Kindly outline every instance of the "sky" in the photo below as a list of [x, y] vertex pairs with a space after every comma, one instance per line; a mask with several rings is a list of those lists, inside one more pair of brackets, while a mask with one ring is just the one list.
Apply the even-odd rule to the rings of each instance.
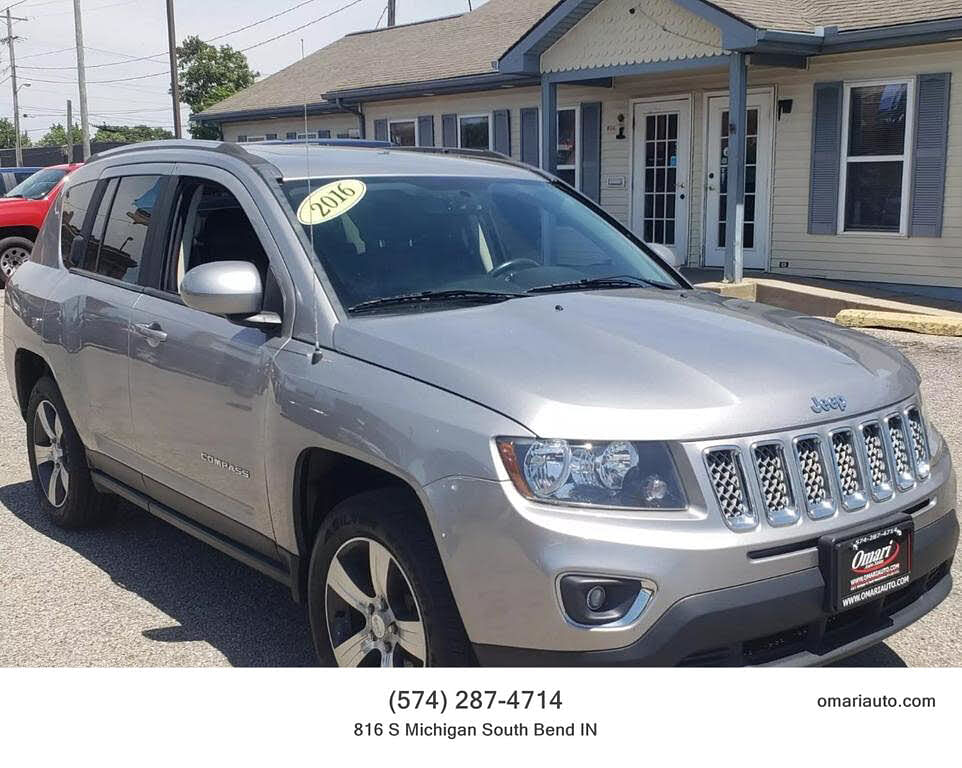
[[[166, 0], [81, 0], [91, 135], [98, 124], [141, 124], [173, 128], [167, 49]], [[320, 21], [315, 21], [352, 2], [348, 0], [174, 0], [177, 41], [194, 34], [217, 45], [228, 44], [237, 49], [252, 48], [245, 52], [253, 69], [266, 77], [300, 58], [301, 38], [308, 54], [351, 32], [385, 26], [386, 0], [353, 0], [354, 4]], [[10, 3], [12, 16], [26, 20], [13, 22], [22, 129], [34, 140], [40, 139], [54, 122], [66, 123], [66, 100], [72, 98], [75, 122], [79, 120], [73, 0], [0, 0], [0, 12]], [[397, 20], [400, 24], [467, 11], [469, 0], [397, 0]], [[0, 117], [13, 118], [9, 52], [6, 45], [0, 45]], [[309, 26], [270, 42], [264, 42], [303, 25]], [[182, 111], [186, 134], [188, 108], [184, 104]], [[476, 9], [486, 0], [472, 0]], [[253, 24], [248, 30], [234, 31]]]

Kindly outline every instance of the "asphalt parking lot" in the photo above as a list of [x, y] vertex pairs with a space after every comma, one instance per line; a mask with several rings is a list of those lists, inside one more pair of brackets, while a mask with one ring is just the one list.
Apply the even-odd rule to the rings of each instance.
[[[42, 515], [31, 485], [24, 442], [24, 425], [2, 376], [0, 380], [0, 666], [301, 666], [315, 664], [305, 610], [293, 604], [287, 591], [274, 582], [133, 507], [124, 504], [111, 526], [95, 531], [69, 532], [56, 529]], [[936, 611], [884, 643], [843, 662], [847, 666], [962, 666], [962, 557], [954, 565], [955, 590]], [[962, 454], [962, 340], [879, 331], [873, 333], [897, 344], [920, 369], [929, 411], [958, 459]]]

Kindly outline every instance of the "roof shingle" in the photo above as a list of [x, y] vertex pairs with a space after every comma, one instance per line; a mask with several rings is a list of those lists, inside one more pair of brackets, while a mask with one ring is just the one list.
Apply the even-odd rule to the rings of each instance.
[[[560, 0], [490, 0], [477, 10], [461, 15], [349, 35], [205, 110], [203, 116], [322, 103], [324, 93], [376, 86], [403, 84], [490, 73], [494, 63], [555, 6]], [[816, 27], [836, 25], [842, 30], [862, 29], [940, 19], [962, 17], [962, 0], [750, 0], [711, 0], [716, 7], [755, 26], [786, 31], [814, 32]]]

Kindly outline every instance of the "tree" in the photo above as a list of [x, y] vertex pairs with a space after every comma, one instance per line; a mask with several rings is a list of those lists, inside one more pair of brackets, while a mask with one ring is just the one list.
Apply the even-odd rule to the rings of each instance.
[[[0, 147], [7, 148], [13, 148], [16, 144], [16, 135], [15, 128], [12, 122], [9, 118], [0, 118]], [[21, 132], [21, 147], [27, 147], [31, 146], [31, 142], [27, 133]]]
[[[47, 133], [38, 141], [38, 146], [44, 146], [48, 147], [53, 146], [60, 147], [68, 145], [68, 139], [66, 129], [62, 123], [57, 123], [51, 125]], [[82, 143], [82, 134], [80, 126], [74, 123], [71, 129], [71, 135], [73, 140], [73, 144], [77, 145]]]
[[[193, 113], [201, 112], [207, 108], [252, 85], [260, 74], [250, 68], [246, 56], [228, 45], [217, 47], [203, 41], [197, 36], [188, 36], [177, 49], [180, 91], [182, 100], [189, 105]], [[218, 128], [191, 123], [190, 130], [193, 138], [219, 138]]]
[[101, 124], [92, 140], [96, 142], [121, 142], [130, 143], [175, 138], [171, 132], [163, 128], [144, 125], [118, 125], [114, 126]]

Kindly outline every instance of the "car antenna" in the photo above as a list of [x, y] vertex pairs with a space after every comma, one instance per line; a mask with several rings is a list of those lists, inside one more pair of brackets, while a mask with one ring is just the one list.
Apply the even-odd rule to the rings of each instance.
[[[319, 280], [315, 270], [312, 283], [313, 315], [315, 346], [311, 358], [311, 364], [315, 365], [322, 361], [323, 355], [319, 335], [318, 303], [317, 284]], [[309, 133], [308, 106], [307, 96], [305, 91], [303, 111], [304, 123], [304, 140], [306, 163], [308, 200], [312, 193], [312, 183], [311, 160]], [[313, 216], [312, 218], [309, 233], [311, 248], [311, 257], [316, 259]], [[301, 60], [305, 59], [305, 50], [304, 39], [300, 38]]]

